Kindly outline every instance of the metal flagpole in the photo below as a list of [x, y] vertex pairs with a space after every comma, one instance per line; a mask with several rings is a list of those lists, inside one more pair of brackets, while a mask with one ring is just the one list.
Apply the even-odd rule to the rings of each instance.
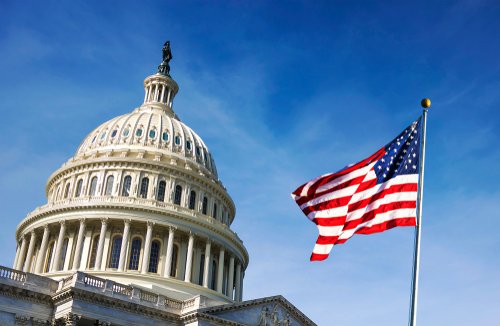
[[420, 161], [419, 172], [419, 179], [417, 199], [417, 218], [415, 232], [415, 250], [414, 255], [413, 276], [412, 283], [411, 302], [409, 326], [416, 326], [416, 314], [417, 308], [418, 286], [419, 266], [420, 250], [421, 224], [423, 195], [424, 175], [425, 155], [426, 133], [426, 125], [428, 109], [431, 103], [429, 99], [425, 97], [421, 102], [422, 107], [424, 108], [422, 125]]

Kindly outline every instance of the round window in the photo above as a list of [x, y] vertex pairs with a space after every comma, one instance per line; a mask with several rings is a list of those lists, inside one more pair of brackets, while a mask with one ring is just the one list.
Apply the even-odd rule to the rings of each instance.
[[154, 130], [150, 130], [149, 133], [149, 137], [153, 139], [154, 138], [156, 137], [156, 131]]
[[169, 138], [169, 136], [168, 132], [164, 131], [166, 132], [163, 132], [162, 137], [163, 141], [168, 142]]
[[124, 129], [123, 134], [124, 137], [127, 137], [128, 136], [130, 132], [129, 128], [125, 128], [127, 129]]
[[113, 139], [116, 135], [117, 134], [117, 130], [113, 130], [111, 134], [111, 136]]
[[143, 132], [144, 131], [140, 128], [136, 130], [136, 135], [137, 137], [141, 137]]

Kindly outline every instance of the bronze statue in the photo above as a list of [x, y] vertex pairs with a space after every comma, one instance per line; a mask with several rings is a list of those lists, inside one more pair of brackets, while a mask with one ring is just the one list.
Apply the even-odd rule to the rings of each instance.
[[166, 41], [162, 50], [163, 57], [163, 61], [162, 62], [158, 67], [158, 72], [163, 75], [170, 76], [169, 71], [170, 73], [170, 70], [169, 61], [173, 58], [170, 47], [170, 41]]

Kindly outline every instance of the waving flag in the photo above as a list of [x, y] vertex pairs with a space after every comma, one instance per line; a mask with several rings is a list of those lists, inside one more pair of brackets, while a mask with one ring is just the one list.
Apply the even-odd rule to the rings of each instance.
[[319, 234], [310, 259], [312, 261], [326, 259], [334, 245], [344, 243], [355, 234], [369, 234], [381, 232], [399, 226], [416, 226], [416, 206], [418, 183], [421, 123], [421, 116], [387, 145], [383, 147], [367, 158], [357, 163], [332, 174], [327, 174], [314, 179], [297, 188], [292, 194], [293, 198], [307, 217], [316, 224], [319, 230]]

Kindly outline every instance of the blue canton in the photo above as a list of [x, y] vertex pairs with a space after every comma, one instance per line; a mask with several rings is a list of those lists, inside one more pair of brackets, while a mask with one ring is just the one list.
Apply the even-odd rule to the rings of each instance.
[[410, 174], [418, 174], [419, 170], [419, 166], [421, 123], [421, 117], [420, 117], [402, 132], [391, 142], [385, 146], [386, 153], [374, 166], [374, 170], [377, 176], [377, 184], [382, 183], [390, 179], [399, 175]]

